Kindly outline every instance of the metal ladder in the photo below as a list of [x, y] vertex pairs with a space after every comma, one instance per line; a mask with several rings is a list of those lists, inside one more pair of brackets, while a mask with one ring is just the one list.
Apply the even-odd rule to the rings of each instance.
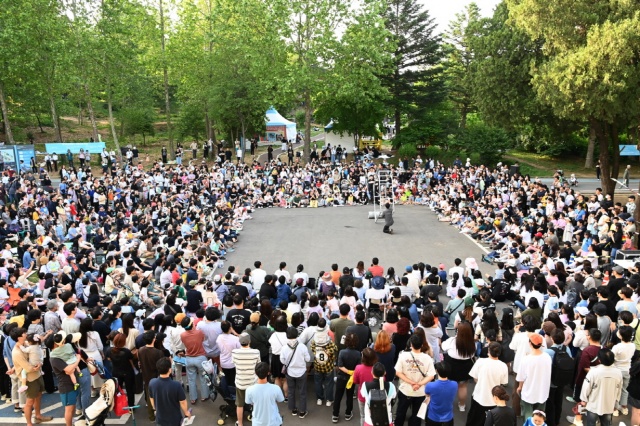
[[[376, 171], [373, 195], [374, 213], [374, 219], [376, 223], [382, 215], [384, 205], [389, 198], [392, 206], [392, 211], [395, 211], [395, 199], [393, 195], [393, 190], [392, 186], [393, 180], [393, 175], [391, 170], [387, 169], [380, 169]], [[386, 197], [386, 199], [382, 199]]]

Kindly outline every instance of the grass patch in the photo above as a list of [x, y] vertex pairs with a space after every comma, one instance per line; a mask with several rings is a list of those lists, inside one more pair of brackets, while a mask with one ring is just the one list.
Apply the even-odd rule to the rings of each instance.
[[507, 162], [512, 163], [517, 160], [520, 164], [521, 172], [533, 176], [552, 176], [557, 169], [562, 169], [567, 177], [573, 173], [578, 177], [595, 177], [595, 170], [584, 168], [584, 157], [574, 157], [568, 156], [560, 158], [552, 157], [545, 155], [520, 151], [516, 150], [510, 150], [504, 157]]

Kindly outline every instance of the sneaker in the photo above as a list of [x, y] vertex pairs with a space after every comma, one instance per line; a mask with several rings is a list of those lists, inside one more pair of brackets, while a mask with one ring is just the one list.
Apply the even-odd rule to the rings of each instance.
[[76, 415], [79, 416], [83, 414], [82, 410], [76, 409], [75, 412]]
[[621, 414], [620, 413], [618, 409], [614, 409], [614, 411], [612, 415], [615, 417], [617, 417]]
[[321, 399], [317, 399], [317, 405], [320, 406], [323, 404], [323, 400]]
[[465, 412], [466, 408], [466, 405], [462, 404], [458, 404], [459, 410], [461, 412]]
[[623, 407], [625, 408], [621, 408], [620, 411], [622, 414], [623, 415], [625, 416], [629, 414], [629, 411], [627, 407]]
[[301, 419], [305, 418], [308, 412], [304, 411], [306, 412], [300, 412], [299, 414], [299, 418]]
[[326, 406], [329, 407], [332, 405], [332, 401], [327, 400], [326, 402]]
[[332, 416], [332, 422], [334, 423], [338, 423], [339, 419], [339, 417], [337, 416]]
[[297, 409], [293, 409], [292, 414], [294, 416], [296, 416], [298, 413]]
[[575, 416], [567, 416], [566, 419], [569, 423], [574, 425], [577, 426], [582, 426], [583, 424], [581, 420], [577, 420], [576, 421]]
[[346, 414], [345, 412], [345, 420], [348, 421], [352, 419], [353, 418], [353, 414], [351, 413]]
[[578, 402], [572, 397], [571, 396], [567, 396], [566, 399], [568, 401], [575, 404], [576, 403]]
[[19, 393], [21, 393], [25, 392], [28, 388], [28, 386], [24, 385], [22, 386], [20, 386], [20, 388], [18, 390]]
[[284, 399], [284, 403], [287, 403], [288, 401], [288, 397], [285, 397]]

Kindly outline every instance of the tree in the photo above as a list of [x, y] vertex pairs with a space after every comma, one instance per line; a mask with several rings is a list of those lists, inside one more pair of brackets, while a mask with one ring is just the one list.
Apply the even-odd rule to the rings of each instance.
[[126, 133], [134, 136], [139, 133], [143, 138], [143, 145], [146, 145], [146, 136], [155, 134], [154, 124], [155, 118], [155, 114], [153, 110], [149, 108], [126, 108], [121, 111], [120, 117]]
[[616, 185], [610, 178], [618, 178], [619, 160], [619, 134], [621, 129], [628, 129], [631, 123], [637, 123], [640, 110], [640, 70], [638, 58], [640, 54], [640, 14], [635, 3], [579, 0], [575, 1], [564, 0], [551, 2], [540, 0], [507, 0], [511, 16], [517, 27], [525, 31], [532, 40], [541, 40], [544, 45], [545, 61], [532, 67], [532, 83], [540, 100], [551, 107], [558, 117], [587, 120], [600, 149], [601, 182], [604, 193], [613, 195]]
[[363, 136], [379, 136], [379, 128], [386, 113], [385, 102], [389, 100], [389, 90], [382, 83], [379, 76], [390, 72], [394, 47], [390, 41], [390, 35], [381, 17], [384, 5], [382, 2], [369, 2], [360, 9], [353, 20], [347, 27], [336, 50], [334, 66], [327, 71], [326, 87], [317, 95], [316, 102], [317, 108], [315, 117], [326, 123], [333, 119], [333, 131], [351, 134], [356, 142]]
[[388, 104], [394, 112], [396, 135], [400, 135], [403, 115], [409, 122], [422, 111], [431, 106], [437, 104], [445, 98], [444, 82], [441, 78], [442, 71], [441, 62], [443, 55], [440, 36], [435, 33], [436, 24], [429, 14], [416, 0], [391, 0], [384, 14], [386, 26], [392, 35], [392, 39], [396, 46], [392, 70], [382, 78], [392, 95]]
[[466, 6], [464, 12], [456, 14], [455, 20], [450, 23], [446, 36], [447, 43], [445, 47], [447, 54], [445, 73], [449, 98], [456, 106], [460, 115], [459, 127], [463, 129], [466, 127], [467, 115], [475, 110], [473, 99], [473, 85], [471, 69], [474, 58], [473, 43], [478, 36], [480, 17], [480, 12], [477, 4], [472, 2]]

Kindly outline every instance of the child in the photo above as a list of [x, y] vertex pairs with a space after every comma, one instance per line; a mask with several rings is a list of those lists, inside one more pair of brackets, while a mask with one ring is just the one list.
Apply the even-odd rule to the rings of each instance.
[[[44, 358], [42, 348], [40, 342], [40, 337], [36, 334], [28, 334], [26, 339], [27, 345], [20, 347], [20, 348], [28, 357], [30, 366], [42, 365]], [[22, 393], [28, 389], [27, 382], [27, 372], [23, 369], [21, 373], [21, 385], [17, 392]]]
[[532, 416], [528, 418], [527, 418], [523, 426], [546, 426], [546, 415], [543, 411], [539, 410], [534, 410]]
[[327, 304], [328, 314], [327, 316], [331, 317], [331, 314], [338, 313], [339, 315], [339, 303], [336, 297], [336, 295], [337, 295], [335, 290], [331, 290], [328, 295], [327, 298]]
[[[65, 342], [65, 344], [52, 350], [50, 354], [51, 358], [60, 358], [68, 364], [73, 364], [77, 361], [76, 353], [71, 344], [79, 341], [81, 337], [81, 333], [72, 333], [68, 335], [63, 332], [59, 332], [54, 336], [54, 340], [56, 343]], [[75, 374], [77, 373], [80, 378], [82, 374], [77, 366], [75, 370], [69, 374], [70, 379], [74, 386], [74, 391], [79, 388]]]
[[550, 312], [558, 312], [559, 308], [558, 287], [551, 285], [548, 288], [548, 294], [549, 296], [545, 304], [543, 315], [543, 318], [547, 318]]
[[618, 328], [617, 335], [621, 342], [613, 346], [612, 351], [615, 356], [614, 366], [622, 372], [623, 381], [621, 394], [619, 399], [616, 404], [616, 408], [614, 412], [614, 416], [621, 414], [627, 415], [629, 410], [627, 406], [629, 395], [627, 388], [629, 383], [630, 377], [629, 371], [631, 366], [631, 360], [635, 352], [635, 345], [632, 340], [634, 334], [634, 330], [631, 326], [623, 325]]

